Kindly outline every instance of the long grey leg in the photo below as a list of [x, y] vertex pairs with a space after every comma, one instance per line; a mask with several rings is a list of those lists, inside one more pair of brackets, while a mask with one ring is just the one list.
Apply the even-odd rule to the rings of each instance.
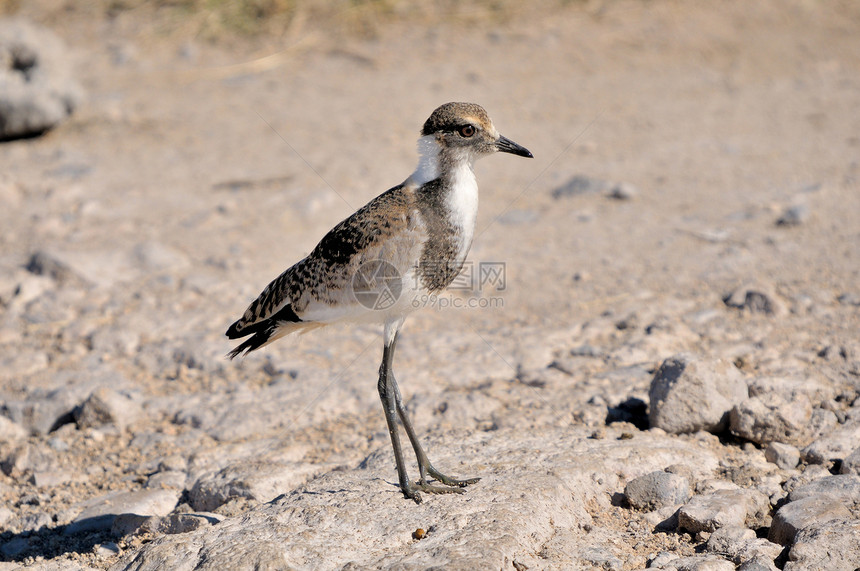
[[421, 446], [407, 413], [402, 403], [402, 398], [392, 374], [392, 379], [395, 390], [395, 400], [397, 411], [415, 453], [419, 467], [419, 472], [420, 476], [419, 483], [423, 485], [427, 485], [426, 478], [427, 474], [446, 485], [455, 487], [452, 489], [434, 487], [434, 492], [439, 493], [457, 493], [462, 491], [458, 489], [477, 482], [481, 479], [479, 478], [470, 478], [461, 480], [447, 476], [438, 471], [432, 464]]
[[410, 484], [405, 468], [397, 425], [397, 388], [390, 370], [396, 341], [396, 333], [392, 341], [384, 346], [383, 357], [379, 372], [378, 390], [382, 403], [394, 452], [400, 487], [406, 497], [412, 499], [417, 503], [421, 503], [421, 496]]
[[[421, 446], [403, 403], [401, 395], [389, 362], [386, 384], [387, 388], [393, 389], [395, 407], [415, 453], [419, 468], [419, 488], [432, 493], [457, 493], [462, 492], [461, 488], [477, 482], [481, 478], [473, 478], [461, 480], [444, 475], [433, 467], [426, 454]], [[448, 488], [437, 486], [432, 486], [427, 483], [427, 474], [446, 485], [454, 488]], [[389, 360], [393, 361], [393, 355], [398, 334], [396, 332], [390, 346]], [[397, 445], [399, 448], [399, 435]], [[388, 409], [385, 414], [388, 415]]]

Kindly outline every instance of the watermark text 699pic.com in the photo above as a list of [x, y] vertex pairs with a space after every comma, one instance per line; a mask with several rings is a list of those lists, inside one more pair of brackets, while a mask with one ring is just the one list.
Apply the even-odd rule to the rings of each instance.
[[[411, 303], [414, 308], [433, 308], [442, 310], [447, 308], [464, 309], [489, 309], [504, 307], [504, 298], [500, 296], [476, 296], [480, 294], [505, 291], [507, 285], [506, 266], [504, 262], [480, 262], [466, 261], [457, 275], [448, 286], [445, 291], [437, 294], [425, 294], [416, 296]], [[471, 292], [475, 297], [461, 297], [454, 294], [458, 292]]]
[[[436, 275], [447, 272], [456, 273], [444, 292], [418, 294], [411, 300], [401, 300], [408, 302], [415, 308], [427, 307], [440, 309], [453, 308], [477, 309], [500, 308], [504, 306], [504, 298], [500, 296], [486, 295], [505, 290], [507, 285], [506, 266], [504, 262], [480, 262], [466, 261], [460, 269], [451, 267], [448, 262], [441, 262], [438, 267], [425, 261], [412, 273], [416, 282], [413, 291], [422, 291], [418, 281], [426, 274]], [[409, 284], [404, 284], [400, 272], [391, 264], [383, 260], [373, 260], [363, 263], [352, 278], [352, 291], [357, 301], [369, 309], [376, 310], [386, 310], [397, 304], [405, 289], [409, 288]]]

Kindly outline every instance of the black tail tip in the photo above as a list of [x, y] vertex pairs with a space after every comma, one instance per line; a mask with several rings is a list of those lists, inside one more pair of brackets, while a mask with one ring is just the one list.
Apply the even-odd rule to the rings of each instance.
[[259, 331], [229, 352], [227, 353], [227, 357], [232, 360], [239, 356], [243, 356], [250, 352], [262, 347], [270, 339], [277, 329], [277, 325], [269, 325], [264, 329]]
[[229, 327], [225, 334], [228, 338], [233, 339], [243, 336], [243, 334], [239, 332], [239, 321], [236, 321]]

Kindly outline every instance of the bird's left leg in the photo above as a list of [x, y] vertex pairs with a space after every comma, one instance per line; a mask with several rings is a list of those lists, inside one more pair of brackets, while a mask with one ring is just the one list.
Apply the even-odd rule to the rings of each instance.
[[394, 453], [400, 488], [406, 497], [412, 499], [417, 503], [421, 503], [421, 495], [410, 483], [406, 471], [397, 428], [397, 413], [395, 388], [391, 384], [393, 377], [390, 373], [396, 334], [390, 343], [386, 341], [383, 353], [383, 358], [379, 371], [378, 390], [385, 414]]
[[[462, 487], [478, 482], [480, 478], [459, 479], [447, 476], [436, 469], [429, 460], [418, 439], [402, 401], [401, 395], [392, 370], [389, 368], [387, 384], [393, 390], [396, 409], [402, 423], [416, 455], [419, 469], [419, 488], [430, 493], [462, 493]], [[427, 474], [433, 478], [449, 487], [433, 486], [427, 483]], [[392, 353], [397, 339], [396, 333], [391, 346]]]

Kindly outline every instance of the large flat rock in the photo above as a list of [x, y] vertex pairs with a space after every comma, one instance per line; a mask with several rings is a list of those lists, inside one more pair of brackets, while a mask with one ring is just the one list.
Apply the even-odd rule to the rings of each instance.
[[[447, 438], [444, 453], [436, 465], [457, 475], [483, 477], [462, 495], [425, 496], [420, 506], [404, 499], [397, 487], [391, 452], [387, 448], [376, 451], [358, 469], [331, 471], [301, 488], [241, 516], [185, 534], [159, 538], [111, 567], [115, 570], [189, 569], [338, 569], [351, 562], [360, 567], [383, 569], [424, 569], [436, 565], [446, 569], [509, 568], [514, 560], [535, 569], [549, 561], [535, 556], [551, 540], [556, 548], [546, 553], [552, 564], [562, 567], [590, 554], [596, 536], [608, 533], [592, 520], [593, 509], [610, 509], [610, 497], [625, 485], [618, 475], [633, 466], [647, 470], [673, 462], [708, 469], [716, 468], [716, 459], [703, 448], [647, 432], [632, 439], [591, 440], [582, 428], [563, 428], [528, 437], [503, 430], [472, 435], [453, 446]], [[637, 557], [634, 552], [621, 549], [613, 556], [623, 559]], [[420, 542], [412, 537], [418, 527], [428, 532]]]

